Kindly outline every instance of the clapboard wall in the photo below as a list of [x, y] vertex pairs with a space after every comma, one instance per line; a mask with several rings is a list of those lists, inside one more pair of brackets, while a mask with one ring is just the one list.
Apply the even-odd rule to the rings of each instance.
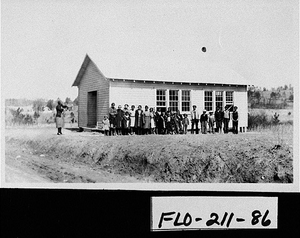
[[88, 115], [87, 111], [88, 103], [88, 92], [97, 91], [97, 105], [95, 113], [98, 121], [102, 121], [105, 114], [106, 116], [109, 106], [109, 85], [110, 83], [100, 71], [94, 63], [90, 61], [87, 66], [84, 75], [83, 75], [79, 85], [78, 100], [79, 104], [78, 111], [78, 127], [86, 127], [88, 124]]
[[[230, 86], [226, 85], [222, 86], [218, 85], [215, 86], [211, 85], [183, 85], [179, 84], [165, 83], [146, 81], [135, 81], [137, 82], [122, 80], [111, 81], [110, 87], [109, 100], [109, 104], [115, 103], [117, 108], [118, 105], [124, 106], [124, 104], [135, 105], [135, 106], [142, 105], [144, 110], [145, 105], [156, 108], [156, 89], [173, 90], [179, 90], [179, 97], [181, 97], [181, 90], [191, 90], [191, 106], [196, 105], [200, 113], [201, 113], [204, 108], [204, 91], [223, 91], [225, 96], [225, 91], [233, 91], [233, 95], [234, 105], [238, 106], [239, 116], [239, 127], [247, 127], [248, 119], [247, 94], [247, 86]], [[232, 120], [229, 125], [232, 126]], [[212, 109], [215, 110], [215, 105]], [[180, 112], [183, 113], [188, 113], [186, 112]]]

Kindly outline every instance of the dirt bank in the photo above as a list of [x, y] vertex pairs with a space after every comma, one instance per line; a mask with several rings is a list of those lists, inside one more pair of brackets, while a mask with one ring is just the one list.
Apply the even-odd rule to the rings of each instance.
[[6, 132], [6, 158], [8, 166], [10, 160], [14, 160], [22, 152], [12, 149], [18, 147], [27, 155], [20, 158], [22, 164], [34, 170], [44, 178], [54, 182], [205, 182], [264, 183], [288, 183], [293, 181], [292, 150], [291, 135], [279, 138], [272, 132], [217, 135], [162, 135], [105, 137], [95, 133], [64, 131], [64, 136], [57, 136], [54, 129], [37, 129], [11, 129]]

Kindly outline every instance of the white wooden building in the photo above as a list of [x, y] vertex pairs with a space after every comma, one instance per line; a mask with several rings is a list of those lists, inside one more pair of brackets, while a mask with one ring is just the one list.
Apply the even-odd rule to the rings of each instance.
[[104, 115], [108, 115], [109, 107], [113, 101], [117, 106], [127, 104], [137, 106], [141, 104], [144, 110], [145, 105], [164, 110], [169, 106], [174, 111], [179, 109], [181, 113], [190, 115], [192, 109], [192, 105], [196, 105], [201, 114], [203, 109], [210, 111], [215, 111], [217, 106], [233, 105], [238, 106], [240, 131], [246, 131], [248, 120], [247, 83], [244, 78], [233, 71], [221, 67], [215, 68], [210, 68], [203, 73], [196, 70], [186, 76], [181, 75], [177, 72], [168, 79], [149, 78], [107, 77], [102, 73], [87, 54], [84, 61], [72, 86], [78, 86], [78, 122], [79, 127], [92, 127], [96, 126], [97, 122], [103, 120]]

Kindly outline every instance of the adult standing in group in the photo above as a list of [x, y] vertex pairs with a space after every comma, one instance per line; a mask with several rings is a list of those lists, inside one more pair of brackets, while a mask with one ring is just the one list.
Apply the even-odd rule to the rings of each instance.
[[140, 135], [142, 134], [143, 122], [143, 112], [142, 107], [143, 106], [139, 105], [137, 110], [135, 112], [135, 124], [136, 132], [139, 136]]
[[150, 111], [147, 109], [149, 108], [146, 104], [145, 109], [145, 110], [143, 114], [144, 130], [144, 134], [150, 134], [150, 118], [151, 120], [150, 115], [151, 114]]
[[62, 102], [59, 98], [57, 103], [58, 103], [56, 107], [56, 118], [55, 116], [56, 122], [56, 127], [58, 130], [57, 135], [62, 135], [62, 129], [64, 126], [64, 116], [63, 114], [64, 108], [68, 108], [65, 104], [64, 106]]
[[196, 134], [199, 134], [198, 124], [199, 122], [200, 116], [196, 105], [193, 105], [193, 110], [191, 112], [191, 133], [194, 134], [194, 127], [196, 127]]
[[116, 119], [117, 109], [115, 107], [115, 103], [112, 103], [111, 106], [111, 108], [109, 108], [109, 115], [110, 127], [110, 131], [111, 135], [115, 135], [116, 131]]
[[123, 120], [124, 112], [122, 109], [122, 107], [123, 106], [119, 105], [117, 110], [116, 119], [116, 127], [117, 135], [122, 135]]
[[222, 123], [224, 118], [224, 114], [220, 107], [217, 107], [217, 111], [215, 111], [215, 118], [216, 124], [216, 128], [219, 133], [222, 133]]
[[155, 115], [155, 118], [157, 132], [155, 133], [159, 134], [163, 134], [163, 129], [164, 127], [163, 122], [164, 124], [164, 119], [162, 115], [161, 109], [159, 108], [158, 107]]
[[207, 129], [208, 115], [207, 116], [206, 111], [204, 108], [203, 112], [200, 117], [201, 129], [201, 133], [203, 134], [207, 134]]
[[230, 110], [231, 106], [230, 107], [226, 106], [224, 109], [224, 133], [227, 134], [228, 132], [228, 127], [230, 119], [230, 113], [229, 108]]
[[236, 106], [234, 106], [233, 113], [232, 113], [233, 129], [233, 134], [238, 134], [238, 118], [239, 120], [238, 114], [238, 110], [237, 112], [238, 107]]
[[155, 119], [155, 113], [153, 108], [151, 106], [150, 111], [150, 122], [151, 134], [155, 134], [156, 133], [155, 130], [156, 126]]
[[130, 111], [129, 110], [130, 118], [130, 134], [133, 135], [135, 134], [135, 127], [134, 129], [135, 125], [135, 105], [132, 105]]
[[123, 113], [122, 126], [122, 131], [123, 129], [122, 133], [123, 135], [127, 135], [129, 134], [130, 126], [130, 120], [129, 105], [127, 104], [124, 105]]

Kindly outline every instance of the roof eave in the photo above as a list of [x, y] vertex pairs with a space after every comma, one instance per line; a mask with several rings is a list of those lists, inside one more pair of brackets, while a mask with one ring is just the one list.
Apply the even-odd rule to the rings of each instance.
[[113, 81], [123, 81], [132, 82], [149, 83], [164, 84], [168, 84], [185, 85], [190, 85], [205, 86], [209, 86], [207, 85], [214, 86], [247, 86], [247, 84], [225, 83], [209, 83], [185, 82], [166, 81], [162, 81], [145, 79], [146, 80], [138, 79], [129, 79], [111, 78], [107, 78], [108, 80]]

